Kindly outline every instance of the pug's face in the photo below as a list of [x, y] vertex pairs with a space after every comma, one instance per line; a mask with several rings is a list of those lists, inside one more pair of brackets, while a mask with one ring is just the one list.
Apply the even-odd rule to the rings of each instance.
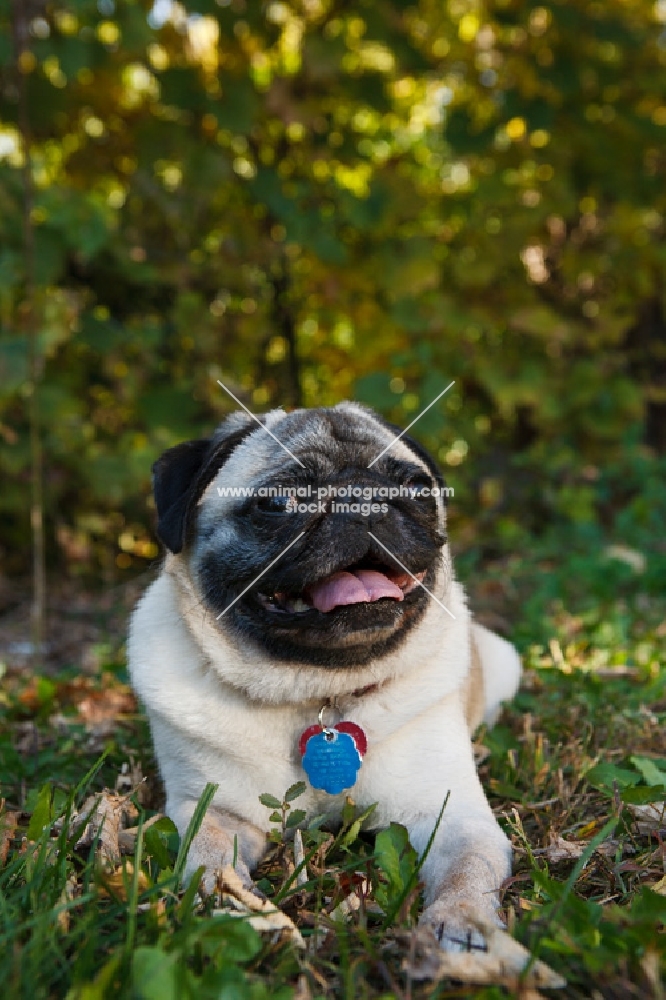
[[443, 484], [431, 459], [412, 441], [403, 437], [377, 458], [399, 432], [354, 403], [329, 408], [269, 413], [262, 418], [263, 428], [244, 414], [233, 414], [209, 441], [189, 442], [170, 450], [154, 465], [154, 486], [159, 518], [158, 533], [167, 547], [185, 561], [192, 585], [222, 633], [242, 644], [251, 643], [274, 660], [333, 668], [360, 666], [395, 649], [420, 620], [430, 599], [420, 582], [431, 591], [445, 563], [443, 558], [445, 514], [443, 500], [435, 495]]

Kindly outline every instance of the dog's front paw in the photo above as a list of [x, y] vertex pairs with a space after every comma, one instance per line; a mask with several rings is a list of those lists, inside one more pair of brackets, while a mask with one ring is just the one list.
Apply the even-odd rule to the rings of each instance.
[[[221, 810], [211, 808], [204, 818], [190, 846], [185, 865], [184, 879], [187, 884], [199, 869], [205, 868], [200, 884], [203, 893], [208, 895], [221, 890], [220, 875], [228, 866], [233, 869], [243, 889], [261, 897], [250, 874], [250, 867], [263, 852], [265, 844], [265, 834], [247, 822]], [[183, 837], [197, 804], [192, 801], [187, 801], [173, 808], [172, 815]]]
[[431, 927], [443, 949], [449, 952], [487, 952], [487, 934], [489, 929], [505, 927], [495, 910], [485, 903], [478, 905], [465, 901], [440, 899], [427, 908], [423, 913], [419, 921], [421, 925]]
[[[206, 868], [200, 880], [200, 887], [204, 895], [208, 896], [222, 889], [221, 878], [223, 870], [232, 864], [232, 857], [222, 853], [214, 859], [199, 856], [196, 852], [191, 851], [185, 869], [185, 882], [188, 883], [192, 877], [202, 866]], [[237, 858], [235, 867], [232, 869], [238, 877], [239, 883], [245, 891], [251, 892], [263, 899], [263, 894], [258, 890], [247, 867], [242, 860]]]
[[255, 885], [247, 865], [239, 852], [237, 840], [212, 816], [206, 816], [199, 831], [192, 842], [185, 865], [185, 881], [189, 882], [194, 874], [203, 867], [205, 870], [201, 878], [201, 889], [206, 895], [210, 895], [220, 889], [220, 874], [228, 866], [233, 866], [243, 888], [251, 892], [255, 890]]

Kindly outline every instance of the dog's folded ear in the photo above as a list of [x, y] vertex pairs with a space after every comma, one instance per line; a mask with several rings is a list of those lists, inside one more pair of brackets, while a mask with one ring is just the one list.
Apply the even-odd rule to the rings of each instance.
[[234, 414], [221, 425], [212, 438], [188, 441], [167, 450], [153, 465], [153, 489], [158, 515], [157, 535], [165, 546], [174, 554], [181, 552], [186, 543], [198, 501], [209, 484], [234, 450], [258, 425], [249, 419], [239, 427], [237, 418], [244, 414]]
[[189, 510], [195, 501], [194, 494], [199, 475], [211, 446], [211, 439], [199, 439], [182, 443], [166, 451], [153, 465], [153, 489], [158, 515], [157, 535], [171, 552], [177, 553], [182, 550], [185, 539], [185, 526]]

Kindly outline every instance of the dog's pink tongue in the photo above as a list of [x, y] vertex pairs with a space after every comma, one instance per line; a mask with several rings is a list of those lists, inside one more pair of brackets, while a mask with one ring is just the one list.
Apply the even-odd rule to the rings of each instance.
[[314, 607], [321, 612], [327, 612], [336, 607], [364, 602], [372, 602], [384, 597], [389, 597], [402, 601], [404, 597], [403, 591], [384, 574], [373, 570], [358, 570], [353, 572], [339, 571], [310, 587], [308, 595]]

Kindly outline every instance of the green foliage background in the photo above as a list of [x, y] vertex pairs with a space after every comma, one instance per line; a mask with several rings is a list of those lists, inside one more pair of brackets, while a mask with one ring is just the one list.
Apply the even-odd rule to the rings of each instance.
[[29, 474], [26, 261], [22, 227], [24, 146], [18, 125], [20, 88], [26, 87], [32, 146], [34, 265], [42, 373], [39, 394], [46, 466], [47, 522], [51, 562], [114, 574], [132, 571], [155, 558], [148, 495], [150, 464], [165, 447], [209, 429], [233, 406], [215, 380], [219, 378], [252, 407], [331, 404], [349, 396], [367, 402], [403, 427], [454, 378], [457, 384], [414, 428], [448, 472], [460, 540], [507, 548], [549, 523], [576, 530], [616, 529], [626, 542], [637, 524], [646, 538], [662, 536], [666, 517], [657, 478], [666, 439], [665, 209], [666, 205], [666, 6], [662, 0], [551, 0], [356, 0], [199, 0], [178, 4], [123, 0], [25, 1], [30, 46], [16, 63], [10, 0], [0, 0], [0, 539], [5, 571], [27, 570]]

